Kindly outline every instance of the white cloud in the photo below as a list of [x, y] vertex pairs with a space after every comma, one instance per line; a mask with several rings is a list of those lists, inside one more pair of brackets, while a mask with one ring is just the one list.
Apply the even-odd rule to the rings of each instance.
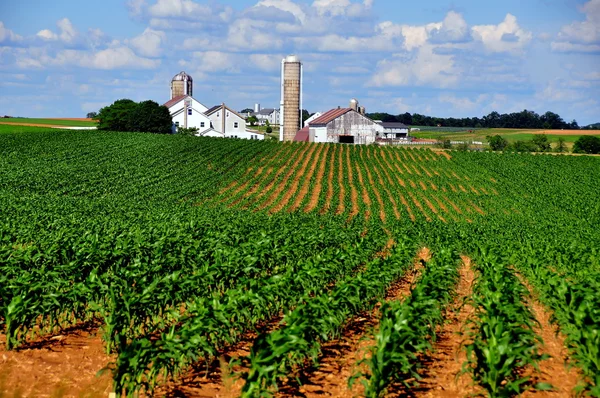
[[600, 52], [600, 0], [590, 0], [579, 9], [584, 13], [586, 17], [585, 21], [578, 21], [562, 27], [557, 37], [557, 41], [551, 43], [552, 50], [558, 52]]
[[250, 60], [258, 69], [271, 72], [279, 70], [281, 62], [283, 55], [263, 54], [252, 54], [249, 58]]
[[160, 60], [154, 60], [137, 56], [130, 48], [122, 46], [101, 50], [99, 52], [67, 49], [57, 52], [55, 56], [48, 55], [45, 49], [39, 48], [31, 48], [18, 51], [16, 55], [16, 63], [18, 67], [28, 69], [34, 68], [41, 69], [53, 66], [77, 66], [86, 68], [110, 70], [117, 69], [152, 69], [160, 65]]
[[442, 22], [431, 23], [423, 25], [399, 25], [389, 21], [382, 22], [376, 26], [376, 30], [382, 37], [394, 39], [394, 38], [403, 38], [403, 46], [408, 52], [419, 48], [430, 42], [440, 43], [457, 42], [466, 40], [468, 31], [468, 26], [462, 15], [453, 11], [449, 11]]
[[203, 52], [196, 52], [193, 54], [194, 58], [194, 62], [197, 66], [199, 71], [204, 73], [211, 72], [237, 72], [239, 69], [238, 64], [238, 60], [235, 54], [216, 51], [205, 51]]
[[[158, 0], [157, 3], [149, 7], [148, 11], [152, 17], [165, 18], [169, 18], [180, 17], [194, 19], [194, 18], [201, 19], [206, 16], [211, 14], [211, 8], [206, 5], [202, 5], [190, 0]], [[134, 3], [134, 7], [139, 10], [145, 4], [138, 2], [136, 3]]]
[[229, 28], [227, 38], [227, 43], [236, 49], [246, 51], [267, 50], [280, 49], [283, 45], [283, 38], [270, 31], [270, 24], [264, 21], [256, 21], [248, 19], [240, 19], [233, 22]]
[[57, 25], [59, 30], [58, 34], [51, 31], [52, 30], [46, 29], [40, 30], [37, 34], [37, 36], [44, 40], [53, 41], [60, 40], [65, 43], [70, 44], [74, 43], [78, 37], [78, 33], [71, 22], [68, 18], [64, 18], [57, 21]]
[[58, 35], [48, 29], [43, 29], [37, 33], [37, 36], [45, 40], [56, 40], [58, 39]]
[[449, 87], [456, 84], [460, 75], [460, 71], [451, 55], [438, 54], [434, 52], [434, 47], [430, 45], [421, 47], [413, 57], [405, 57], [399, 56], [391, 60], [385, 59], [377, 63], [377, 70], [369, 81], [369, 85], [378, 87], [393, 86], [418, 86], [429, 85], [437, 87]]
[[16, 34], [11, 30], [5, 27], [3, 22], [1, 20], [0, 23], [0, 43], [12, 41], [10, 42], [16, 42], [22, 40], [22, 38], [20, 35]]
[[517, 18], [511, 14], [507, 14], [503, 22], [497, 25], [479, 25], [471, 27], [472, 33], [472, 37], [483, 44], [486, 49], [492, 52], [516, 52], [522, 50], [525, 45], [532, 39], [532, 33], [523, 29], [518, 25]]
[[291, 14], [299, 21], [303, 24], [306, 20], [306, 14], [299, 5], [290, 0], [260, 0], [254, 7], [261, 7], [259, 6], [267, 7], [271, 7], [287, 12]]
[[473, 99], [466, 97], [458, 97], [452, 94], [442, 93], [439, 97], [439, 101], [443, 103], [448, 103], [452, 105], [454, 109], [461, 111], [472, 111], [478, 108], [483, 102], [489, 98], [489, 96], [485, 94], [482, 94]]
[[68, 18], [63, 18], [56, 23], [60, 31], [60, 39], [66, 43], [70, 43], [74, 41], [77, 36], [77, 32], [72, 24]]
[[128, 42], [136, 51], [139, 55], [147, 57], [156, 57], [160, 56], [162, 51], [161, 47], [162, 43], [166, 40], [166, 36], [164, 32], [146, 28], [143, 33], [136, 37], [132, 39]]
[[182, 44], [183, 49], [190, 50], [202, 49], [207, 48], [211, 44], [211, 40], [207, 38], [203, 37], [194, 37], [192, 38], [188, 38], [184, 39], [183, 46]]
[[551, 42], [551, 50], [558, 52], [570, 52], [591, 53], [600, 52], [600, 44], [585, 44], [581, 43], [559, 42]]

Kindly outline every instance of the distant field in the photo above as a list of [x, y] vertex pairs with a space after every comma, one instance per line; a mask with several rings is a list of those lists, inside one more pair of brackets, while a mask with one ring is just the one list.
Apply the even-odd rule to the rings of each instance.
[[557, 142], [561, 137], [568, 143], [573, 143], [582, 135], [591, 135], [600, 137], [600, 130], [542, 130], [520, 129], [481, 129], [465, 130], [454, 132], [431, 131], [422, 129], [422, 131], [411, 133], [412, 136], [425, 139], [435, 139], [439, 138], [446, 139], [472, 141], [478, 141], [487, 142], [486, 137], [492, 135], [500, 135], [510, 142], [530, 140], [537, 134], [544, 134], [548, 135], [551, 142]]
[[2, 121], [5, 119], [0, 119], [0, 134], [12, 133], [31, 132], [45, 132], [56, 131], [56, 128], [48, 127], [40, 127], [24, 125], [3, 124]]
[[41, 126], [65, 126], [88, 127], [94, 127], [97, 123], [91, 119], [87, 118], [0, 118], [0, 124], [13, 124], [18, 125]]

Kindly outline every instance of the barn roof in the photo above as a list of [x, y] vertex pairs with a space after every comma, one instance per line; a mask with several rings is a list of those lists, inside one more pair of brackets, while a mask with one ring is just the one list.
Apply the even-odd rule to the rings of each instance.
[[297, 132], [293, 140], [293, 141], [298, 142], [309, 142], [309, 129], [308, 125]]
[[352, 108], [335, 108], [323, 114], [319, 117], [309, 123], [309, 125], [324, 125], [352, 110]]
[[169, 108], [189, 96], [184, 94], [185, 95], [180, 95], [176, 97], [175, 97], [163, 104], [165, 106], [168, 108]]

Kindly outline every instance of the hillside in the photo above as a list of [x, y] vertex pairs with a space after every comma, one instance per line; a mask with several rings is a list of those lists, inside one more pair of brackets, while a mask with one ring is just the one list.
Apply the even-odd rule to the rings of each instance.
[[[427, 149], [232, 140], [131, 133], [50, 131], [2, 133], [0, 139], [0, 205], [5, 216], [0, 219], [0, 349], [4, 358], [0, 394], [20, 387], [23, 395], [50, 395], [60, 390], [75, 394], [151, 390], [157, 395], [215, 396], [226, 394], [250, 397], [278, 390], [277, 396], [320, 396], [323, 390], [337, 397], [408, 392], [420, 396], [459, 395], [493, 390], [500, 395], [532, 388], [538, 383], [554, 384], [559, 395], [567, 396], [578, 383], [589, 392], [600, 387], [600, 372], [594, 347], [600, 346], [599, 296], [600, 198], [600, 159], [595, 157], [434, 151]], [[349, 391], [348, 382], [367, 352], [358, 380]], [[455, 334], [468, 326], [472, 332], [466, 346]], [[95, 373], [110, 363], [109, 371], [98, 379]], [[565, 353], [573, 369], [562, 366]], [[464, 364], [465, 376], [454, 378]], [[74, 369], [73, 358], [84, 358]], [[558, 329], [548, 321], [554, 315]]]

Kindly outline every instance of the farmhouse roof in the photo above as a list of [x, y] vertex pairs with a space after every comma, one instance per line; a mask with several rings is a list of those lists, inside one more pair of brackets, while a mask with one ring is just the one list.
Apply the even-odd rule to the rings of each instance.
[[165, 107], [169, 108], [176, 104], [188, 96], [188, 95], [183, 94], [185, 95], [180, 95], [176, 97], [175, 97], [163, 104]]
[[293, 141], [298, 142], [309, 142], [309, 129], [308, 125], [297, 132], [293, 140]]
[[352, 110], [352, 108], [335, 108], [323, 114], [319, 117], [309, 123], [310, 126], [317, 125], [325, 125], [337, 118]]
[[225, 109], [229, 111], [231, 113], [243, 119], [246, 119], [237, 112], [228, 107], [227, 107], [224, 103], [220, 105], [216, 105], [212, 107], [205, 112], [205, 115], [209, 116], [210, 115], [215, 112], [221, 109]]

